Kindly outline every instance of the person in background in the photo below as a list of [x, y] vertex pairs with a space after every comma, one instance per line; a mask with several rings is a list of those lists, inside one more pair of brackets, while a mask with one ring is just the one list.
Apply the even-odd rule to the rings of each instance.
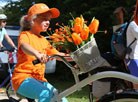
[[0, 47], [4, 47], [2, 43], [4, 38], [5, 38], [10, 45], [14, 48], [17, 49], [11, 38], [9, 37], [5, 28], [7, 21], [6, 23], [7, 19], [7, 16], [4, 14], [0, 14]]
[[131, 8], [132, 15], [130, 19], [131, 22], [134, 18], [134, 15], [136, 7], [136, 5], [133, 5]]
[[[33, 99], [38, 99], [38, 102], [50, 102], [54, 95], [57, 91], [47, 80], [44, 76], [45, 70], [45, 64], [48, 60], [48, 56], [55, 54], [62, 55], [60, 56], [65, 56], [65, 54], [57, 51], [55, 48], [53, 48], [46, 38], [40, 35], [41, 32], [45, 32], [48, 28], [50, 24], [50, 20], [54, 18], [56, 18], [60, 15], [60, 11], [56, 8], [52, 8], [50, 9], [47, 5], [42, 3], [37, 3], [39, 4], [34, 4], [33, 6], [29, 8], [27, 15], [23, 16], [20, 21], [21, 28], [21, 32], [18, 38], [18, 56], [17, 60], [18, 60], [16, 65], [14, 71], [12, 78], [12, 84], [15, 91], [20, 94], [26, 97]], [[32, 61], [36, 60], [37, 59], [41, 62], [39, 63], [41, 64], [33, 65]], [[62, 102], [68, 102], [66, 98], [62, 98]]]
[[[130, 54], [126, 56], [126, 61], [129, 62], [128, 65], [129, 71], [130, 69], [130, 74], [134, 75], [134, 76], [138, 77], [138, 39], [137, 41], [138, 37], [138, 0], [137, 0], [136, 7], [134, 13], [134, 17], [133, 19], [130, 23], [127, 29], [127, 47], [128, 45], [129, 47], [130, 43], [134, 42], [133, 43], [132, 45], [131, 43], [131, 46], [130, 46], [132, 50]], [[138, 84], [133, 84], [133, 88], [138, 90]], [[136, 39], [135, 41], [133, 40]]]
[[[4, 14], [0, 14], [0, 48], [3, 49], [4, 47], [2, 43], [4, 38], [5, 38], [10, 45], [14, 48], [17, 49], [15, 45], [11, 39], [8, 35], [5, 28], [4, 28], [6, 25], [7, 16]], [[2, 89], [0, 89], [0, 92], [4, 92], [4, 90]]]

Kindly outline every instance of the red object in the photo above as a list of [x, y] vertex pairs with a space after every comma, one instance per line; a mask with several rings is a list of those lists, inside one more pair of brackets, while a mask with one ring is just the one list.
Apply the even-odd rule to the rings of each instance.
[[17, 63], [17, 54], [13, 56], [13, 53], [11, 51], [9, 54], [9, 58], [8, 59], [9, 63]]
[[[10, 52], [9, 55], [9, 60], [10, 58], [9, 63], [14, 63], [14, 60], [12, 56], [12, 52]], [[12, 58], [11, 59], [11, 57], [12, 57]]]

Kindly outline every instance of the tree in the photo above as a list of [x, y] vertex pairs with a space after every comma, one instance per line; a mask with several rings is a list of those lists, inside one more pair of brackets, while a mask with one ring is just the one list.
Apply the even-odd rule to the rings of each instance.
[[0, 8], [0, 14], [4, 13], [3, 12], [2, 8], [1, 10]]
[[60, 17], [57, 18], [52, 20], [50, 28], [55, 28], [55, 23], [57, 23], [57, 22], [61, 24], [62, 23], [67, 24], [69, 19], [73, 19], [71, 18], [70, 11], [74, 17], [79, 16], [80, 16], [81, 13], [87, 21], [88, 19], [89, 23], [93, 17], [96, 17], [100, 22], [99, 30], [103, 30], [107, 29], [108, 33], [108, 35], [103, 35], [105, 34], [98, 33], [95, 35], [97, 43], [99, 44], [99, 47], [102, 53], [103, 52], [108, 51], [110, 48], [110, 42], [112, 34], [112, 26], [116, 24], [116, 17], [113, 13], [114, 10], [118, 7], [123, 6], [126, 10], [127, 12], [124, 17], [125, 21], [129, 20], [129, 19], [131, 16], [132, 15], [131, 6], [136, 4], [136, 0], [21, 0], [17, 2], [12, 2], [11, 0], [7, 0], [9, 1], [8, 3], [3, 9], [5, 13], [8, 17], [8, 25], [19, 25], [19, 21], [22, 15], [26, 15], [29, 8], [29, 7], [35, 3], [37, 3], [41, 2], [46, 3], [51, 9], [51, 7], [55, 7], [59, 9], [61, 13]]

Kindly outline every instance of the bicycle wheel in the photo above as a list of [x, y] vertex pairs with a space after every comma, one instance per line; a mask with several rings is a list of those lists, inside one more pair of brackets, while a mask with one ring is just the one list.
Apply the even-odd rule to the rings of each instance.
[[95, 102], [138, 102], [138, 92], [137, 92], [134, 90], [120, 90], [115, 93], [111, 93], [102, 97], [101, 99], [97, 99], [97, 101]]
[[15, 92], [14, 91], [11, 87], [11, 86], [10, 82], [9, 82], [6, 87], [6, 93], [9, 99], [10, 100], [14, 100], [21, 101], [22, 100], [22, 96], [21, 96]]

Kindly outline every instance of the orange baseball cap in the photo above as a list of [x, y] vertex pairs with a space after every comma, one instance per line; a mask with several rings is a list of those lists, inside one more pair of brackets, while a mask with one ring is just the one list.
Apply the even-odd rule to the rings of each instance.
[[46, 4], [42, 3], [39, 3], [35, 4], [31, 7], [30, 8], [28, 12], [27, 19], [27, 21], [30, 21], [31, 17], [37, 14], [45, 13], [46, 12], [50, 11], [52, 13], [52, 17], [50, 18], [55, 18], [59, 16], [60, 15], [60, 11], [56, 8], [49, 8]]

